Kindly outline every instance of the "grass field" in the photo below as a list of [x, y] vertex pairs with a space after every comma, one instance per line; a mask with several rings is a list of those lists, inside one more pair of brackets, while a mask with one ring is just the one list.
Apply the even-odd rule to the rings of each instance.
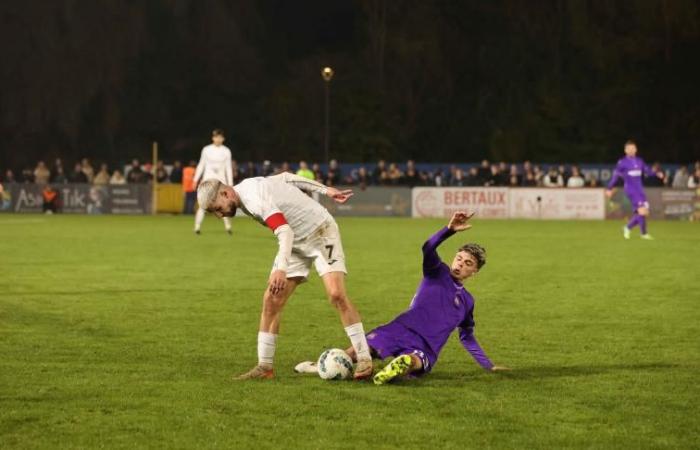
[[[324, 348], [347, 346], [346, 336], [316, 277], [298, 290], [285, 311], [277, 356], [277, 379], [265, 382], [232, 382], [229, 377], [253, 366], [260, 298], [277, 243], [269, 231], [248, 219], [234, 220], [235, 235], [229, 238], [218, 221], [207, 217], [201, 237], [192, 235], [190, 217], [113, 217], [1, 215], [0, 228], [0, 448], [476, 448], [698, 448], [700, 440], [700, 263], [700, 226], [690, 223], [650, 223], [656, 241], [622, 240], [618, 222], [476, 221], [473, 230], [445, 242], [440, 253], [447, 259], [464, 240], [480, 242], [488, 249], [488, 265], [467, 287], [476, 296], [476, 335], [493, 361], [515, 369], [509, 374], [485, 374], [452, 336], [432, 374], [421, 379], [380, 387], [367, 383], [331, 382], [292, 373], [295, 362], [316, 357]], [[390, 320], [408, 305], [420, 276], [420, 244], [445, 221], [398, 219], [339, 219], [349, 268], [348, 289], [363, 315], [366, 330]]]

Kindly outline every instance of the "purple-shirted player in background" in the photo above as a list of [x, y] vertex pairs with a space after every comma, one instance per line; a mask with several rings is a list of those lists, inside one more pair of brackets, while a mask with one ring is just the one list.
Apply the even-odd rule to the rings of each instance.
[[628, 140], [625, 144], [624, 151], [626, 155], [618, 161], [613, 176], [608, 185], [606, 192], [608, 198], [612, 197], [615, 185], [621, 177], [624, 182], [624, 190], [633, 207], [634, 213], [628, 224], [623, 227], [623, 235], [625, 239], [630, 239], [630, 230], [639, 224], [642, 239], [653, 240], [652, 236], [648, 234], [647, 229], [646, 218], [649, 214], [649, 204], [643, 189], [643, 176], [658, 176], [642, 159], [636, 156], [637, 152], [637, 148], [636, 143], [632, 140]]
[[[405, 375], [419, 375], [430, 372], [435, 363], [442, 348], [453, 331], [458, 328], [462, 344], [480, 366], [489, 371], [510, 370], [505, 367], [495, 366], [484, 353], [473, 334], [475, 324], [473, 319], [474, 299], [463, 286], [463, 282], [479, 271], [486, 261], [485, 250], [477, 244], [466, 244], [459, 249], [450, 266], [442, 262], [436, 251], [438, 246], [445, 240], [456, 233], [472, 227], [467, 222], [474, 215], [458, 211], [453, 216], [448, 225], [437, 232], [423, 246], [423, 278], [408, 309], [389, 323], [374, 329], [366, 335], [373, 357], [384, 359], [393, 355], [393, 360], [374, 376], [374, 383], [380, 385]], [[295, 367], [296, 372], [313, 373], [317, 372], [315, 364], [307, 361], [299, 364]], [[351, 347], [347, 352], [354, 360], [354, 352]]]

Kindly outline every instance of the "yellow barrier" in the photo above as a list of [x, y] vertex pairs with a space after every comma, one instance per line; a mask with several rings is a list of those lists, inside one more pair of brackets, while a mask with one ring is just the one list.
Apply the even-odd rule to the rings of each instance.
[[157, 213], [182, 213], [184, 206], [184, 194], [181, 184], [158, 184], [156, 188], [157, 204]]

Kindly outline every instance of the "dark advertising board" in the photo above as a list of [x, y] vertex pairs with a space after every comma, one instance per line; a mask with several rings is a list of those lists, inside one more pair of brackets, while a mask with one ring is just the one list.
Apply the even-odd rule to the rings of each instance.
[[338, 204], [326, 197], [322, 197], [320, 201], [328, 210], [333, 216], [392, 216], [411, 217], [411, 189], [407, 187], [367, 187], [364, 190], [356, 186], [352, 187], [354, 195], [346, 204]]
[[[109, 185], [101, 186], [82, 184], [61, 184], [52, 186], [54, 190], [58, 192], [58, 212], [73, 214], [146, 214], [151, 212], [151, 187], [147, 185]], [[5, 194], [1, 206], [0, 211], [22, 213], [39, 213], [43, 211], [42, 185], [30, 184], [12, 184], [5, 187]]]
[[[650, 218], [658, 220], [692, 220], [695, 216], [697, 197], [696, 190], [690, 189], [646, 188], [645, 193], [649, 204], [650, 212]], [[606, 201], [606, 218], [611, 219], [619, 219], [630, 216], [633, 212], [632, 205], [622, 189], [617, 189], [612, 198]]]

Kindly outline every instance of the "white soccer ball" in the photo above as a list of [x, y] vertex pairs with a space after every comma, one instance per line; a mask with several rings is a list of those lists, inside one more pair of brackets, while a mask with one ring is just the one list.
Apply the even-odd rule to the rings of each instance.
[[342, 380], [350, 378], [353, 373], [353, 365], [352, 360], [346, 352], [340, 349], [330, 349], [323, 352], [320, 356], [317, 363], [319, 377], [325, 380]]

